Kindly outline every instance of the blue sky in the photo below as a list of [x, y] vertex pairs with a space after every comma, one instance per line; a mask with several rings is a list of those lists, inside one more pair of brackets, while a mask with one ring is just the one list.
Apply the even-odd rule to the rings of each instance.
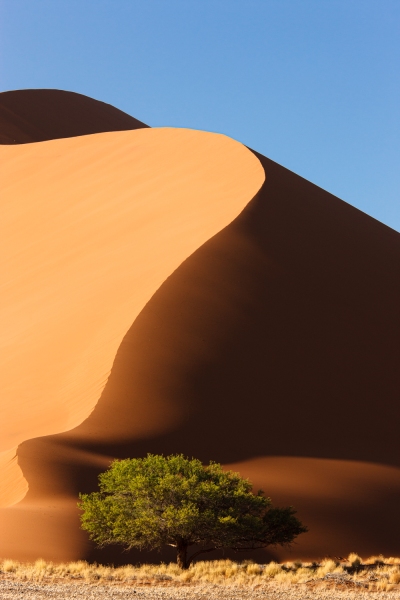
[[56, 88], [76, 91], [112, 104], [153, 126], [176, 126], [222, 132], [257, 150], [397, 230], [400, 224], [400, 0], [0, 0], [0, 86], [2, 90], [26, 88]]

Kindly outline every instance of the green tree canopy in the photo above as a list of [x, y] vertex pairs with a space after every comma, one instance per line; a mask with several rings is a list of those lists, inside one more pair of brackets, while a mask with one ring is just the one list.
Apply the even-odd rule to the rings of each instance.
[[[100, 547], [110, 544], [121, 544], [127, 548], [158, 549], [165, 545], [176, 547], [178, 564], [183, 568], [188, 568], [193, 559], [201, 553], [223, 548], [230, 548], [237, 551], [264, 548], [270, 545], [288, 545], [300, 534], [307, 530], [295, 516], [293, 507], [273, 508], [270, 500], [260, 491], [256, 494], [252, 493], [252, 485], [250, 481], [231, 471], [224, 471], [219, 463], [212, 462], [206, 467], [197, 459], [190, 460], [182, 455], [162, 456], [149, 454], [146, 458], [119, 460], [114, 461], [108, 470], [99, 476], [99, 492], [80, 495], [81, 521], [82, 527]], [[195, 552], [188, 559], [188, 549], [195, 545]]]

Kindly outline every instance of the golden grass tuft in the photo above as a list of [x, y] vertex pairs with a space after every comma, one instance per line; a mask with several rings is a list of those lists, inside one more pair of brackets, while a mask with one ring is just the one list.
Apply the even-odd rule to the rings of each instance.
[[54, 563], [39, 559], [32, 563], [23, 563], [8, 559], [0, 561], [0, 577], [13, 580], [37, 582], [55, 582], [76, 580], [87, 583], [118, 584], [188, 585], [205, 584], [243, 586], [268, 586], [270, 582], [283, 585], [292, 585], [301, 584], [312, 585], [316, 583], [321, 586], [335, 586], [382, 591], [400, 589], [400, 559], [394, 557], [386, 558], [380, 555], [364, 560], [353, 552], [345, 562], [340, 563], [330, 558], [325, 559], [317, 563], [296, 561], [280, 564], [273, 562], [263, 565], [250, 561], [236, 562], [228, 559], [216, 561], [200, 561], [195, 563], [186, 571], [181, 570], [176, 563], [154, 565], [150, 564], [134, 565], [127, 565], [116, 567], [81, 561], [65, 563]]

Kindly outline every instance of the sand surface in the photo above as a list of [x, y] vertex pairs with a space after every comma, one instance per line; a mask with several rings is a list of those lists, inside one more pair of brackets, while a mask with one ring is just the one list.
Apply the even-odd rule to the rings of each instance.
[[[361, 554], [398, 555], [400, 482], [399, 436], [400, 240], [399, 234], [277, 164], [224, 137], [198, 132], [148, 129], [1, 148], [2, 161], [9, 220], [4, 237], [16, 251], [4, 330], [12, 351], [6, 353], [4, 376], [10, 396], [2, 395], [9, 417], [2, 435], [9, 479], [2, 501], [11, 503], [22, 496], [26, 479], [30, 490], [23, 501], [0, 512], [0, 555], [31, 560], [40, 556], [52, 560], [86, 559], [117, 562], [171, 560], [172, 554], [122, 554], [117, 548], [96, 552], [79, 529], [76, 496], [95, 489], [97, 475], [115, 457], [177, 452], [222, 462], [254, 480], [277, 504], [293, 504], [310, 530], [291, 550], [277, 549], [253, 558], [259, 560]], [[150, 163], [138, 170], [145, 158], [136, 140], [157, 140]], [[15, 446], [28, 438], [61, 432], [21, 443], [17, 452], [25, 480], [11, 461]], [[18, 272], [24, 279], [23, 293], [15, 302], [13, 287]], [[35, 334], [41, 349], [30, 352]], [[54, 210], [55, 200], [64, 207], [62, 215]], [[171, 171], [174, 151], [182, 152]], [[46, 348], [45, 370], [38, 366]], [[162, 146], [162, 135], [173, 146]], [[208, 179], [199, 173], [210, 168]], [[111, 375], [101, 391], [113, 362]], [[151, 198], [150, 205], [138, 198]]]
[[[26, 145], [0, 147], [2, 194], [1, 240], [3, 293], [0, 320], [2, 333], [1, 348], [3, 359], [0, 376], [2, 418], [0, 428], [0, 452], [9, 451], [26, 439], [73, 429], [90, 414], [100, 395], [123, 337], [136, 317], [157, 289], [184, 259], [237, 216], [262, 185], [265, 174], [258, 160], [242, 145], [218, 134], [168, 129], [141, 129], [135, 131], [107, 133]], [[3, 505], [15, 501], [9, 481], [2, 487]], [[157, 430], [161, 414], [153, 419], [152, 430]], [[163, 415], [163, 427], [171, 415]]]
[[216, 599], [237, 600], [247, 599], [256, 600], [393, 600], [400, 598], [399, 591], [378, 592], [326, 589], [315, 589], [311, 590], [302, 585], [289, 587], [272, 585], [259, 589], [240, 587], [209, 585], [174, 587], [151, 586], [146, 588], [140, 587], [117, 587], [77, 584], [44, 584], [20, 583], [0, 581], [0, 592], [3, 600], [69, 600], [73, 598], [108, 600], [113, 599], [124, 600], [135, 598], [146, 600], [212, 600]]

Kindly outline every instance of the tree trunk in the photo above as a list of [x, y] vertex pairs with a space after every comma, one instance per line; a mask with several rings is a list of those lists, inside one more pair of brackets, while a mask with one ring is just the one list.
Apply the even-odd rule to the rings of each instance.
[[189, 568], [189, 564], [187, 558], [187, 545], [185, 542], [181, 541], [177, 544], [177, 563], [180, 568], [185, 570]]

